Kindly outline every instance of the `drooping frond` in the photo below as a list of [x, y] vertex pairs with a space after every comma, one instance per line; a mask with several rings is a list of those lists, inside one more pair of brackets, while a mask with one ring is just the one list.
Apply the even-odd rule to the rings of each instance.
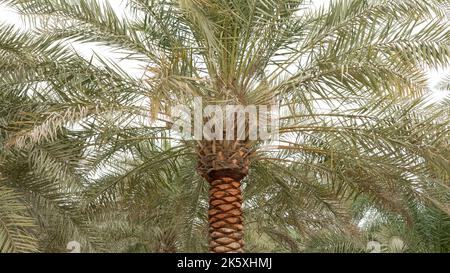
[[37, 241], [33, 234], [32, 230], [36, 228], [36, 222], [30, 215], [27, 207], [24, 203], [20, 201], [21, 196], [13, 190], [3, 185], [3, 177], [2, 177], [0, 181], [2, 184], [0, 184], [0, 253], [17, 252], [37, 252]]

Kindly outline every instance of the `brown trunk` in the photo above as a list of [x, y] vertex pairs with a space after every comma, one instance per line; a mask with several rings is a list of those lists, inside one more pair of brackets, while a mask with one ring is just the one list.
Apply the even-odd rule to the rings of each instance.
[[242, 201], [241, 189], [240, 188], [241, 183], [235, 179], [228, 176], [210, 180], [210, 190], [209, 194], [210, 198], [209, 202], [209, 217], [210, 251], [216, 253], [238, 253], [243, 252], [244, 243], [243, 240], [243, 230]]

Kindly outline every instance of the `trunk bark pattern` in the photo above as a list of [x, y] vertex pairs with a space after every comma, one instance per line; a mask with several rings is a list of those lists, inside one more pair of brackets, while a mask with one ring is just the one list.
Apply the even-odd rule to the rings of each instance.
[[216, 253], [239, 253], [243, 252], [244, 243], [243, 240], [243, 224], [242, 207], [241, 183], [235, 179], [228, 177], [222, 177], [210, 180], [210, 188], [209, 195], [210, 199], [209, 208], [209, 217], [210, 251]]

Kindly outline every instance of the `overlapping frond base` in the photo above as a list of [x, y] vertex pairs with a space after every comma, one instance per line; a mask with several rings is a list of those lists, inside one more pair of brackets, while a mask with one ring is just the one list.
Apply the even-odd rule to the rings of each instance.
[[239, 253], [243, 252], [244, 243], [243, 240], [243, 232], [242, 199], [241, 191], [240, 187], [241, 183], [232, 178], [224, 177], [210, 181], [210, 192], [209, 217], [210, 247], [210, 251], [216, 253]]
[[244, 178], [248, 174], [249, 164], [249, 155], [252, 154], [247, 142], [235, 140], [237, 141], [203, 141], [200, 147], [198, 147], [198, 152], [199, 160], [197, 169], [200, 175], [208, 181], [212, 181], [217, 177], [230, 177], [238, 181]]

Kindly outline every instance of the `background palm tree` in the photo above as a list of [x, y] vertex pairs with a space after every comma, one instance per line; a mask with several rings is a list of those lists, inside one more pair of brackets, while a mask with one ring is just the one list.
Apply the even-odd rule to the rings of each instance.
[[[29, 34], [22, 34], [12, 26], [0, 26], [0, 71], [2, 79], [0, 86], [0, 100], [2, 107], [0, 111], [0, 224], [0, 252], [64, 251], [66, 243], [70, 240], [78, 240], [84, 245], [86, 250], [90, 249], [95, 242], [95, 237], [87, 223], [88, 218], [79, 211], [80, 192], [83, 182], [80, 162], [85, 139], [67, 130], [60, 130], [54, 139], [20, 149], [7, 146], [7, 141], [18, 131], [35, 122], [41, 112], [46, 112], [51, 104], [43, 103], [46, 92], [35, 88], [44, 83], [56, 83], [56, 78], [65, 79], [64, 71], [69, 68], [51, 60], [53, 56], [43, 51], [44, 41], [30, 38]], [[74, 70], [76, 63], [71, 62], [69, 67]]]
[[[394, 214], [410, 225], [414, 223], [410, 202], [425, 203], [448, 214], [449, 148], [449, 120], [442, 117], [447, 111], [424, 105], [422, 96], [428, 89], [425, 69], [448, 66], [450, 34], [447, 17], [448, 5], [447, 1], [332, 1], [329, 6], [314, 9], [308, 1], [234, 0], [126, 1], [130, 16], [117, 14], [108, 2], [49, 0], [41, 1], [15, 0], [8, 2], [30, 17], [36, 26], [36, 34], [25, 53], [4, 45], [5, 61], [16, 66], [2, 68], [2, 85], [19, 98], [35, 100], [37, 107], [28, 110], [17, 107], [9, 111], [21, 110], [8, 125], [14, 128], [4, 139], [9, 150], [30, 151], [43, 147], [59, 152], [63, 167], [36, 156], [40, 169], [32, 165], [32, 170], [48, 177], [57, 177], [58, 193], [74, 188], [83, 212], [100, 218], [123, 217], [140, 220], [139, 212], [182, 228], [181, 240], [177, 230], [161, 231], [165, 244], [155, 248], [161, 251], [175, 251], [180, 244], [191, 250], [204, 250], [200, 247], [190, 245], [196, 235], [205, 233], [205, 211], [209, 204], [210, 250], [214, 252], [243, 252], [243, 205], [251, 238], [261, 233], [292, 251], [300, 251], [295, 241], [313, 234], [324, 227], [340, 234], [358, 234], [350, 205], [359, 198], [366, 198], [371, 206]], [[171, 132], [170, 109], [175, 103], [193, 107], [193, 98], [201, 96], [205, 104], [228, 105], [268, 105], [275, 103], [280, 109], [280, 140], [268, 149], [260, 149], [268, 144], [247, 139], [231, 141], [191, 141]], [[100, 57], [85, 61], [65, 46], [68, 41], [101, 44], [123, 53], [143, 66], [142, 77], [134, 77], [115, 63]], [[4, 37], [12, 39], [18, 35], [4, 29]], [[166, 225], [155, 222], [142, 232]], [[202, 177], [210, 184], [208, 200], [206, 187]], [[120, 214], [107, 212], [116, 205]], [[31, 32], [17, 37], [27, 39]]]

